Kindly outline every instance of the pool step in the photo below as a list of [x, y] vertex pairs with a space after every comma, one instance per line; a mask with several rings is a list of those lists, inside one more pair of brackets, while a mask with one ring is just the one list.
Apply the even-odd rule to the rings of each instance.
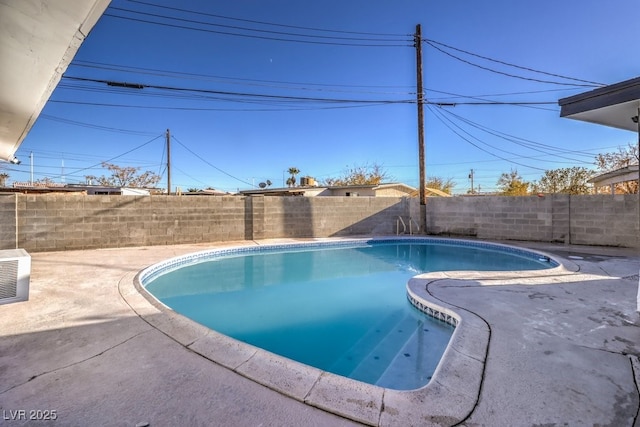
[[373, 327], [339, 359], [335, 363], [329, 370], [334, 373], [367, 382], [375, 383], [388, 367], [390, 362], [412, 336], [419, 321], [414, 316], [398, 311], [388, 316]]
[[348, 376], [373, 349], [381, 341], [382, 337], [386, 336], [396, 325], [402, 319], [403, 315], [402, 311], [395, 311], [384, 318], [374, 325], [338, 359], [335, 362], [328, 370], [339, 375]]
[[394, 326], [362, 360], [349, 375], [348, 377], [372, 384], [376, 384], [388, 368], [392, 361], [396, 359], [406, 345], [416, 334], [416, 328], [419, 322], [414, 316], [405, 315]]

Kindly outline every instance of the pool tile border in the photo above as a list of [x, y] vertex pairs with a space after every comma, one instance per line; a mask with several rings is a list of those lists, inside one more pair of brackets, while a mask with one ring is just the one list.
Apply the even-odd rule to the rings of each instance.
[[[492, 248], [511, 251], [525, 256], [539, 257], [547, 255], [501, 244], [463, 240], [421, 237], [402, 238], [329, 239], [325, 242], [281, 243], [208, 250], [169, 259], [154, 265], [120, 282], [121, 294], [136, 313], [150, 324], [170, 337], [178, 336], [190, 338], [175, 339], [190, 350], [239, 374], [299, 401], [368, 425], [451, 425], [463, 421], [475, 407], [480, 391], [490, 334], [489, 327], [483, 319], [466, 310], [448, 305], [432, 297], [428, 291], [429, 284], [435, 281], [455, 282], [467, 279], [450, 277], [447, 273], [429, 273], [413, 277], [407, 285], [407, 297], [412, 304], [425, 313], [457, 327], [429, 383], [420, 389], [405, 391], [387, 389], [328, 373], [241, 342], [207, 328], [171, 310], [146, 291], [145, 284], [162, 272], [215, 256], [235, 255], [260, 250], [291, 250], [340, 245], [349, 246], [382, 242], [387, 243], [428, 242]], [[465, 272], [464, 275], [479, 279], [488, 272]], [[135, 292], [145, 297], [136, 299]]]
[[538, 259], [543, 258], [556, 265], [560, 265], [545, 254], [506, 245], [461, 239], [453, 239], [422, 237], [407, 237], [401, 238], [393, 237], [380, 237], [376, 238], [356, 239], [346, 239], [295, 243], [286, 243], [232, 247], [219, 249], [210, 249], [168, 259], [149, 267], [143, 271], [140, 280], [144, 286], [158, 276], [183, 266], [212, 259], [258, 252], [275, 252], [285, 250], [299, 250], [320, 249], [327, 246], [336, 247], [365, 247], [374, 244], [390, 244], [411, 242], [416, 243], [422, 243], [443, 244], [455, 246], [472, 247], [504, 251], [525, 257]]

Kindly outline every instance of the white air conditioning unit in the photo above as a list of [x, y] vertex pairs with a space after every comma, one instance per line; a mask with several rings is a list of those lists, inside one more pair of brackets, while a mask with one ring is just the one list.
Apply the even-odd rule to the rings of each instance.
[[0, 304], [6, 304], [15, 302], [28, 300], [30, 279], [31, 261], [30, 255], [23, 249], [16, 249], [12, 250], [0, 250]]

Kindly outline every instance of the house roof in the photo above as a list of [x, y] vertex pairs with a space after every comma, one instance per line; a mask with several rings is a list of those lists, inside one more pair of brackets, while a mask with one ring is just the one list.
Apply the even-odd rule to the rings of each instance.
[[[452, 197], [452, 195], [441, 190], [428, 187], [424, 187], [428, 197], [430, 195], [444, 197]], [[410, 195], [413, 197], [417, 197], [419, 194], [419, 190], [414, 190]]]
[[626, 81], [606, 86], [587, 92], [558, 100], [561, 110], [560, 116], [631, 131], [638, 132], [638, 126], [631, 118], [637, 116], [640, 106], [640, 76]]
[[294, 187], [292, 188], [276, 188], [256, 189], [239, 191], [238, 195], [239, 194], [244, 195], [261, 195], [288, 196], [303, 195], [307, 188], [303, 187]]
[[320, 192], [325, 189], [328, 190], [342, 190], [346, 189], [356, 191], [360, 189], [369, 189], [374, 190], [392, 188], [398, 188], [405, 191], [410, 194], [416, 191], [415, 188], [403, 183], [384, 183], [382, 184], [369, 184], [357, 185], [335, 186], [320, 186], [273, 188], [245, 190], [239, 192], [239, 194], [246, 195], [257, 195], [261, 194], [276, 195], [304, 195], [307, 191]]
[[636, 165], [631, 165], [606, 173], [596, 176], [588, 180], [589, 183], [592, 183], [596, 186], [603, 186], [629, 181], [638, 180], [638, 167], [637, 163]]

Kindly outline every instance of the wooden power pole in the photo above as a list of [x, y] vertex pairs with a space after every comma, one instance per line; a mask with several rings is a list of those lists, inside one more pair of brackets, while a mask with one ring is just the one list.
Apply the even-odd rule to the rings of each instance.
[[419, 177], [420, 181], [419, 186], [420, 214], [420, 226], [422, 233], [426, 233], [426, 184], [425, 161], [424, 126], [424, 99], [423, 82], [422, 59], [422, 48], [421, 25], [418, 23], [414, 37], [416, 52], [417, 74], [417, 101], [418, 123], [418, 144], [419, 166]]
[[166, 132], [167, 156], [167, 195], [171, 195], [171, 157], [170, 152], [171, 154], [170, 147], [170, 131], [168, 128]]

